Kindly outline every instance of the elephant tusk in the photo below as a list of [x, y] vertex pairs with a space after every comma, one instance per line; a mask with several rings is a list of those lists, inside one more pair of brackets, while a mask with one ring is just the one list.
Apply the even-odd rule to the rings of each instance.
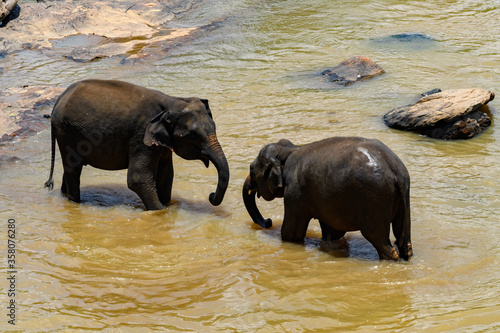
[[255, 189], [249, 189], [248, 191], [248, 195], [252, 195], [250, 194], [254, 193], [258, 191]]

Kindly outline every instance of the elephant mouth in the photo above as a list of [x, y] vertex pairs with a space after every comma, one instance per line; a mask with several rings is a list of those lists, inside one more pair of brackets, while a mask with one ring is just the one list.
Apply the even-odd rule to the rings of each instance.
[[210, 161], [208, 156], [203, 156], [202, 155], [201, 160], [204, 164], [206, 167], [207, 168], [209, 167], [209, 163]]
[[258, 198], [262, 197], [261, 196], [258, 190], [256, 189], [250, 189], [249, 188], [248, 193], [249, 196], [255, 193], [257, 197]]
[[260, 199], [261, 197], [263, 198], [267, 201], [273, 200], [271, 199], [266, 199], [266, 197], [260, 194], [262, 193], [257, 189], [259, 188], [253, 188], [248, 190], [248, 195], [251, 195], [255, 193], [257, 198]]

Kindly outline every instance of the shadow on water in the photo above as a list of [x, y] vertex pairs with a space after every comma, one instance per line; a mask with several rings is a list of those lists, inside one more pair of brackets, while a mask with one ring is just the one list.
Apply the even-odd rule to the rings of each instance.
[[138, 209], [143, 209], [144, 207], [139, 197], [125, 186], [117, 184], [108, 184], [104, 186], [81, 186], [81, 200], [83, 205], [102, 207], [127, 206]]
[[[81, 205], [105, 208], [109, 208], [119, 206], [126, 206], [135, 209], [144, 210], [144, 206], [137, 194], [130, 190], [127, 186], [119, 184], [107, 184], [105, 185], [90, 185], [81, 187]], [[227, 217], [231, 215], [221, 207], [212, 206], [208, 200], [194, 200], [173, 196], [172, 201], [166, 205], [165, 209], [179, 209], [188, 212], [203, 214], [209, 214], [221, 217]]]
[[373, 245], [369, 242], [358, 232], [350, 232], [340, 239], [331, 241], [326, 241], [321, 238], [321, 231], [318, 231], [312, 220], [303, 243], [294, 243], [282, 242], [281, 237], [281, 224], [274, 223], [272, 227], [268, 229], [263, 229], [255, 224], [251, 225], [254, 229], [260, 229], [263, 234], [267, 238], [272, 242], [280, 243], [281, 242], [287, 246], [292, 246], [297, 249], [300, 245], [305, 252], [311, 249], [316, 249], [323, 253], [330, 255], [335, 258], [348, 258], [372, 261], [379, 261], [379, 257]]

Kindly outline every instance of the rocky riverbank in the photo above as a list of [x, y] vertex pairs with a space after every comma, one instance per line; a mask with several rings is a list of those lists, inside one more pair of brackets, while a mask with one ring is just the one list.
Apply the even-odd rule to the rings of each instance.
[[93, 48], [95, 53], [103, 57], [124, 54], [133, 50], [137, 53], [146, 46], [155, 43], [160, 43], [190, 34], [197, 29], [192, 28], [178, 29], [165, 29], [165, 23], [188, 11], [202, 0], [161, 0], [153, 2], [146, 0], [129, 1], [125, 0], [115, 0], [93, 1], [89, 0], [71, 1], [67, 0], [51, 1], [46, 0], [38, 2], [25, 2], [19, 4], [20, 8], [15, 19], [10, 19], [0, 30], [0, 51], [7, 54], [26, 49], [47, 49], [54, 48], [58, 41], [67, 37], [80, 35], [97, 36], [95, 44], [90, 43], [87, 48]]

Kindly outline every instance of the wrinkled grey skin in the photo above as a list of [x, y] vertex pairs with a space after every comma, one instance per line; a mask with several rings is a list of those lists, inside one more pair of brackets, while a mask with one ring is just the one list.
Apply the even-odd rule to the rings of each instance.
[[[298, 147], [287, 140], [267, 145], [261, 150], [257, 158], [251, 163], [250, 172], [244, 183], [242, 192], [245, 205], [253, 221], [265, 228], [271, 227], [272, 223], [270, 219], [264, 219], [256, 206], [255, 195], [261, 196], [268, 201], [278, 198], [284, 197], [285, 213], [280, 235], [284, 241], [300, 242], [304, 240], [310, 219], [319, 219], [323, 240], [334, 240], [343, 237], [346, 232], [360, 230], [363, 236], [373, 244], [381, 259], [397, 260], [401, 258], [407, 260], [412, 256], [410, 208], [410, 179], [407, 169], [401, 161], [389, 148], [379, 141], [355, 137], [334, 137]], [[390, 242], [389, 237], [391, 222], [399, 254]]]
[[80, 177], [83, 165], [87, 165], [106, 170], [128, 169], [127, 179], [128, 187], [139, 195], [148, 211], [161, 209], [170, 201], [174, 171], [172, 164], [172, 152], [187, 160], [200, 159], [208, 168], [210, 160], [218, 170], [218, 183], [216, 191], [210, 195], [209, 200], [214, 205], [219, 205], [223, 199], [229, 180], [229, 166], [216, 136], [215, 125], [207, 100], [201, 100], [197, 98], [178, 98], [169, 96], [158, 91], [119, 81], [97, 80], [86, 80], [71, 85], [58, 99], [53, 109], [51, 118], [52, 148], [52, 160], [50, 176], [45, 186], [52, 189], [56, 139], [61, 153], [64, 170], [61, 192], [72, 201], [80, 203]]

